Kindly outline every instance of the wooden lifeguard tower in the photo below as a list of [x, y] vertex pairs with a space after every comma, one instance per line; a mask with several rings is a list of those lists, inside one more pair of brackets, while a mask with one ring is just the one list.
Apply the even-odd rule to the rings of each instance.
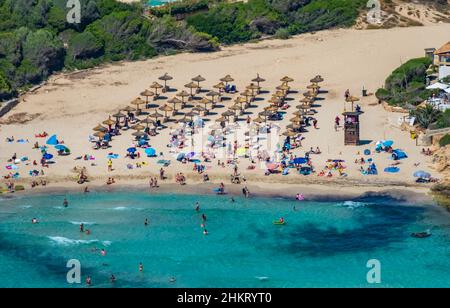
[[354, 110], [354, 102], [360, 99], [353, 96], [351, 96], [346, 99], [346, 102], [351, 102], [351, 110], [347, 111], [344, 104], [344, 110], [343, 114], [344, 118], [344, 145], [360, 145], [360, 121], [359, 116], [364, 113], [359, 110]]

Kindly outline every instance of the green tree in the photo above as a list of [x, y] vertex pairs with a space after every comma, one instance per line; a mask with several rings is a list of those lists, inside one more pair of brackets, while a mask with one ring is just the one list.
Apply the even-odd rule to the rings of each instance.
[[421, 127], [426, 129], [432, 124], [436, 122], [441, 116], [442, 112], [436, 109], [432, 106], [431, 105], [427, 105], [424, 107], [420, 107], [410, 112], [410, 115], [416, 118], [417, 121]]

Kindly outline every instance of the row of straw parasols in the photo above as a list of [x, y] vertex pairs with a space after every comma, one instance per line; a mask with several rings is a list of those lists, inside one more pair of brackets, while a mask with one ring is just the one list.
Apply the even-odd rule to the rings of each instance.
[[304, 123], [304, 117], [311, 112], [311, 108], [319, 92], [320, 88], [319, 83], [325, 81], [319, 74], [310, 80], [311, 84], [307, 86], [308, 91], [303, 93], [303, 98], [299, 100], [301, 104], [296, 106], [297, 111], [294, 112], [294, 117], [290, 119], [291, 124], [287, 126], [287, 130], [282, 134], [285, 136], [293, 137], [297, 135], [297, 132], [301, 127]]

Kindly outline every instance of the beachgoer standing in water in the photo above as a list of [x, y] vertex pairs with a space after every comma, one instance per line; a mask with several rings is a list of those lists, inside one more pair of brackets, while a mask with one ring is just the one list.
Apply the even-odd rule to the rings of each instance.
[[143, 272], [144, 268], [142, 263], [139, 263], [139, 272]]
[[80, 223], [80, 232], [84, 232], [84, 224], [82, 223]]
[[206, 222], [207, 219], [205, 214], [203, 212], [202, 217], [203, 222]]
[[196, 202], [195, 210], [198, 212], [199, 212], [200, 208], [199, 202]]
[[86, 284], [89, 286], [91, 286], [92, 282], [92, 280], [90, 276], [87, 276], [86, 280]]
[[146, 217], [144, 224], [146, 226], [150, 225], [149, 224], [149, 222], [147, 218]]
[[69, 204], [66, 198], [65, 198], [63, 202], [63, 206], [66, 208], [67, 208]]

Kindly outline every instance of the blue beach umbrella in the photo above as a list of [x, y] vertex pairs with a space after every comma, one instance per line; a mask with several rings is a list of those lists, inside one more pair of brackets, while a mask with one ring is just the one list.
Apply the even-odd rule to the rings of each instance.
[[60, 151], [64, 151], [68, 148], [66, 146], [61, 144], [58, 144], [54, 146], [56, 150]]
[[393, 147], [391, 146], [395, 143], [391, 140], [386, 140], [382, 142], [383, 146], [386, 147]]
[[295, 164], [303, 164], [307, 163], [307, 159], [302, 157], [298, 157], [294, 159], [293, 162]]
[[177, 160], [178, 161], [182, 161], [184, 159], [185, 155], [184, 153], [180, 153], [179, 155], [178, 153]]
[[431, 174], [422, 170], [414, 172], [413, 176], [419, 178], [430, 178], [431, 176]]
[[151, 157], [156, 156], [156, 150], [153, 148], [147, 148], [146, 147], [145, 152], [147, 155], [147, 156]]
[[135, 153], [136, 152], [136, 148], [132, 147], [131, 147], [127, 149], [127, 152], [131, 153]]
[[43, 156], [44, 159], [47, 160], [54, 158], [53, 157], [53, 155], [49, 153], [45, 153]]
[[46, 144], [49, 145], [57, 145], [58, 143], [57, 137], [56, 135], [52, 135], [47, 141]]
[[397, 167], [388, 167], [384, 169], [384, 172], [389, 173], [397, 173], [401, 170]]

